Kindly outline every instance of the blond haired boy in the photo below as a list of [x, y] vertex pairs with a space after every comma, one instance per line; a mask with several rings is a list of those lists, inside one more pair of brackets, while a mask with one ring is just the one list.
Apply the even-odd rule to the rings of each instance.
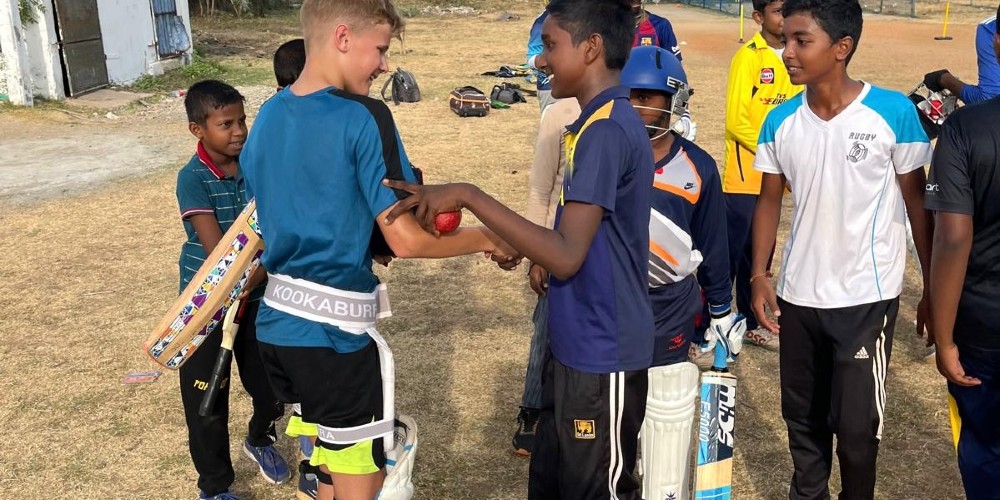
[[296, 416], [289, 422], [289, 434], [319, 436], [309, 462], [320, 480], [316, 498], [330, 500], [347, 500], [375, 498], [383, 484], [386, 446], [391, 440], [394, 422], [392, 353], [374, 326], [388, 312], [383, 287], [371, 270], [370, 238], [373, 230], [380, 230], [397, 257], [447, 257], [488, 251], [497, 260], [515, 261], [512, 250], [486, 228], [462, 228], [438, 238], [424, 231], [409, 212], [390, 227], [383, 224], [387, 212], [406, 194], [382, 186], [383, 179], [415, 180], [390, 112], [383, 102], [367, 97], [374, 79], [388, 70], [386, 54], [392, 38], [400, 35], [404, 23], [389, 0], [304, 0], [300, 13], [307, 53], [305, 66], [299, 78], [262, 106], [241, 157], [250, 196], [256, 197], [259, 220], [266, 249], [261, 259], [270, 276], [257, 324], [262, 357], [278, 400], [295, 404]]

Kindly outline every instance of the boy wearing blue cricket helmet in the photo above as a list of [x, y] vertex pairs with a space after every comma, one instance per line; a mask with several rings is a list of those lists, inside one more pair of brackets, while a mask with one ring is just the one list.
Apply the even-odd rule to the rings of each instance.
[[652, 143], [655, 174], [650, 217], [649, 291], [655, 322], [655, 338], [653, 364], [650, 370], [646, 415], [641, 436], [643, 462], [651, 464], [672, 464], [668, 467], [643, 467], [643, 494], [645, 498], [681, 498], [689, 491], [688, 474], [692, 427], [699, 376], [699, 369], [688, 361], [688, 353], [703, 309], [702, 290], [709, 305], [711, 320], [700, 350], [709, 352], [720, 341], [732, 359], [740, 352], [746, 320], [731, 310], [731, 292], [724, 201], [716, 162], [708, 153], [673, 130], [674, 122], [684, 114], [692, 91], [680, 62], [672, 53], [659, 47], [635, 47], [622, 73], [622, 85], [631, 88], [630, 101], [644, 121]]

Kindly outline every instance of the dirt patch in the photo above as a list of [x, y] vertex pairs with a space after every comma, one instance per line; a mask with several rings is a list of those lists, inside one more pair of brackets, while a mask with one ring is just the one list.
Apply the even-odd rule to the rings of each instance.
[[[188, 132], [182, 98], [165, 97], [147, 105], [134, 104], [124, 108], [98, 112], [68, 104], [40, 111], [18, 110], [5, 113], [0, 121], [0, 135], [3, 139], [4, 162], [0, 164], [0, 205], [26, 205], [59, 196], [79, 194], [124, 177], [146, 175], [161, 168], [178, 168], [193, 152], [194, 140]], [[247, 99], [248, 109], [257, 109], [273, 92], [273, 87], [239, 87]]]

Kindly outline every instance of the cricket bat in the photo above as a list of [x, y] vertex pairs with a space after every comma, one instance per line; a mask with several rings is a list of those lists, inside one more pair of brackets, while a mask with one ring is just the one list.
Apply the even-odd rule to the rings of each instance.
[[255, 202], [251, 200], [204, 262], [202, 266], [188, 285], [172, 305], [143, 345], [143, 350], [156, 362], [169, 369], [177, 369], [190, 357], [222, 320], [259, 264], [264, 248], [257, 219]]
[[702, 374], [701, 378], [700, 399], [701, 403], [698, 433], [698, 446], [695, 488], [695, 500], [727, 500], [731, 499], [732, 469], [737, 379], [728, 369], [725, 351], [720, 342], [715, 346], [715, 359], [711, 370]]
[[199, 415], [205, 417], [209, 415], [214, 407], [219, 392], [228, 379], [230, 374], [233, 346], [243, 312], [241, 300], [236, 300], [227, 311], [222, 328], [222, 337], [220, 350], [199, 409]]

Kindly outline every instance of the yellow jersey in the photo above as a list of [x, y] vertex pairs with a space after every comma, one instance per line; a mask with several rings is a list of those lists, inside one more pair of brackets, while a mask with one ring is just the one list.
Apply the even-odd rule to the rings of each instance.
[[772, 109], [800, 92], [803, 86], [791, 84], [787, 71], [778, 52], [770, 47], [758, 31], [751, 40], [742, 46], [734, 56], [731, 63], [727, 86], [725, 132], [726, 158], [722, 189], [726, 193], [759, 195], [762, 175], [753, 168], [758, 136], [765, 117]]

